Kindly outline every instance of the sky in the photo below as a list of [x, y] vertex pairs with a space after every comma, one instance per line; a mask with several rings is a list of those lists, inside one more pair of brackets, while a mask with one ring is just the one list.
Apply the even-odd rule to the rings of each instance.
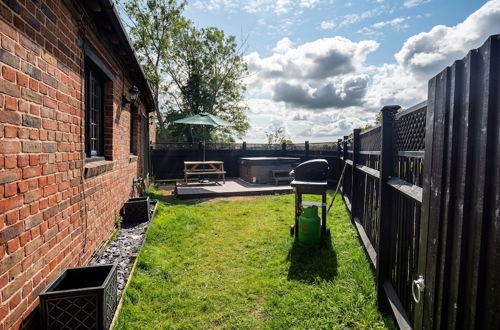
[[283, 126], [287, 138], [295, 143], [335, 141], [353, 130], [373, 122], [377, 113], [384, 105], [397, 104], [405, 108], [426, 100], [428, 80], [458, 59], [463, 58], [469, 50], [481, 46], [490, 34], [500, 34], [500, 0], [322, 0], [191, 0], [183, 14], [199, 27], [215, 26], [245, 41], [245, 55], [250, 74], [244, 79], [247, 85], [246, 100], [251, 128], [242, 140], [249, 142], [266, 142], [266, 133]]

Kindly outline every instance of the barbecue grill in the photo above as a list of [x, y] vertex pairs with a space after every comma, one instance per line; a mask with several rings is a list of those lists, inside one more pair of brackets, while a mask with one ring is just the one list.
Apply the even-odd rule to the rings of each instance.
[[[326, 217], [327, 211], [326, 207], [327, 179], [329, 170], [329, 166], [327, 161], [323, 159], [315, 159], [301, 163], [290, 172], [290, 175], [294, 176], [294, 180], [290, 183], [295, 192], [295, 224], [291, 226], [290, 234], [298, 239], [299, 223], [299, 218], [305, 206], [316, 206], [322, 210], [321, 215], [321, 236], [324, 237], [330, 233], [326, 226]], [[302, 194], [321, 195], [322, 197], [322, 203], [306, 202], [302, 201]]]

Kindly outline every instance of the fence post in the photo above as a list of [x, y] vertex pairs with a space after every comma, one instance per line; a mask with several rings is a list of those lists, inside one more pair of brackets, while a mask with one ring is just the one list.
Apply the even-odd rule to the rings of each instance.
[[337, 163], [336, 174], [338, 179], [337, 182], [340, 180], [340, 176], [342, 172], [342, 169], [344, 165], [342, 161], [341, 160], [341, 145], [342, 141], [343, 140], [339, 139], [337, 141]]
[[305, 157], [306, 159], [304, 160], [308, 160], [309, 158], [309, 141], [305, 141]]
[[356, 169], [356, 165], [357, 165], [359, 161], [360, 141], [360, 135], [361, 129], [353, 129], [353, 144], [352, 165], [351, 198], [350, 203], [351, 201], [351, 220], [353, 220], [357, 215], [358, 202], [357, 201], [358, 197], [356, 196], [362, 191], [356, 191], [356, 188], [358, 180], [358, 174]]
[[391, 189], [387, 182], [394, 174], [394, 163], [395, 159], [394, 150], [394, 127], [395, 115], [400, 106], [384, 106], [381, 110], [382, 115], [381, 130], [380, 176], [379, 183], [379, 240], [378, 238], [379, 245], [377, 253], [376, 269], [377, 285], [377, 295], [379, 307], [383, 310], [388, 310], [389, 308], [384, 287], [384, 282], [390, 279], [390, 256], [391, 254], [389, 241], [396, 238], [391, 236], [391, 216], [392, 212], [391, 208], [393, 203]]

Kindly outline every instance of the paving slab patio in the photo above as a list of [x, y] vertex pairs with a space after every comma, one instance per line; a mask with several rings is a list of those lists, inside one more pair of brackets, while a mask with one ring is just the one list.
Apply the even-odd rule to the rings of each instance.
[[187, 183], [181, 180], [176, 182], [176, 187], [177, 197], [180, 199], [190, 199], [214, 197], [241, 196], [261, 195], [284, 194], [293, 192], [293, 188], [289, 185], [251, 184], [239, 178], [235, 178], [233, 179], [228, 179], [224, 184], [222, 181], [216, 182], [205, 182], [191, 181]]

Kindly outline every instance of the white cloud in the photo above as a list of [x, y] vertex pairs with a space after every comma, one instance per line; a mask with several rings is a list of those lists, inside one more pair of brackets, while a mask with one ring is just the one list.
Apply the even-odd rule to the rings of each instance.
[[293, 114], [292, 119], [294, 121], [311, 121], [312, 116], [311, 113], [303, 111], [298, 111]]
[[423, 4], [431, 2], [431, 0], [408, 0], [404, 2], [404, 6], [408, 8], [419, 6]]
[[386, 26], [391, 26], [395, 27], [400, 26], [401, 23], [406, 21], [409, 18], [398, 17], [400, 18], [395, 18], [391, 20], [387, 21], [379, 22], [372, 25], [373, 28], [382, 28]]
[[329, 20], [327, 21], [322, 21], [320, 25], [321, 29], [326, 30], [333, 29], [336, 25], [334, 21], [333, 20]]
[[297, 133], [297, 135], [305, 140], [307, 140], [313, 137], [325, 141], [334, 141], [348, 132], [352, 132], [353, 128], [358, 128], [365, 125], [366, 123], [358, 118], [345, 116], [340, 116], [336, 118], [330, 118], [327, 124], [321, 125], [313, 125]]
[[379, 6], [366, 11], [365, 11], [361, 13], [348, 14], [344, 16], [342, 21], [341, 22], [338, 26], [340, 28], [349, 25], [355, 24], [367, 19], [370, 18], [378, 16], [386, 12], [386, 6]]
[[290, 0], [196, 0], [193, 4], [196, 8], [209, 10], [210, 11], [220, 11], [218, 10], [230, 11], [236, 9], [241, 9], [247, 13], [254, 14], [270, 12], [273, 12], [277, 14], [286, 14], [292, 12], [296, 12], [295, 8], [315, 8], [322, 0], [302, 0], [298, 1]]
[[[377, 49], [378, 43], [370, 40], [357, 42], [353, 42], [345, 38], [337, 37], [322, 39], [296, 46], [287, 37], [277, 42], [273, 55], [261, 58], [258, 53], [252, 53], [246, 57], [251, 74], [248, 80], [250, 99], [249, 105], [252, 128], [251, 137], [261, 141], [265, 138], [263, 128], [274, 120], [284, 120], [283, 126], [295, 142], [304, 138], [299, 135], [305, 132], [312, 126], [316, 127], [314, 133], [317, 139], [326, 139], [327, 130], [320, 130], [323, 125], [330, 123], [330, 128], [337, 127], [329, 132], [331, 138], [343, 129], [351, 129], [352, 126], [340, 123], [333, 125], [337, 120], [337, 114], [348, 109], [351, 114], [346, 116], [348, 123], [359, 123], [366, 116], [358, 110], [365, 103], [364, 99], [368, 89], [369, 75], [358, 72], [363, 71], [363, 63], [369, 53]], [[310, 136], [311, 141], [316, 140]]]
[[235, 8], [239, 7], [237, 1], [231, 0], [199, 0], [193, 3], [193, 5], [197, 8], [206, 9], [212, 11], [223, 9], [229, 9]]
[[359, 106], [363, 104], [363, 97], [365, 97], [368, 80], [368, 75], [360, 75], [356, 76], [347, 76], [326, 81], [320, 84], [302, 83], [291, 83], [284, 81], [279, 81], [274, 85], [273, 94], [274, 101], [282, 101], [291, 106], [306, 109], [310, 109], [316, 111], [321, 111], [328, 108], [343, 108], [351, 106]]
[[483, 43], [487, 36], [500, 32], [500, 0], [491, 0], [482, 7], [472, 14], [463, 22], [451, 27], [440, 25], [434, 27], [428, 32], [423, 32], [411, 37], [406, 41], [401, 49], [395, 56], [398, 63], [403, 67], [411, 71], [421, 78], [427, 78], [437, 73], [446, 66], [451, 64], [453, 60], [462, 58], [470, 49], [478, 47]]
[[[454, 26], [436, 26], [427, 32], [420, 33], [409, 38], [395, 55], [395, 62], [390, 62], [377, 66], [366, 66], [365, 59], [380, 45], [372, 39], [356, 42], [340, 37], [322, 39], [296, 46], [287, 38], [280, 40], [277, 44], [272, 55], [267, 57], [262, 57], [256, 52], [246, 57], [252, 74], [249, 80], [249, 92], [252, 129], [249, 136], [256, 141], [265, 141], [264, 129], [275, 122], [284, 127], [294, 142], [313, 141], [331, 141], [348, 134], [356, 127], [361, 127], [375, 118], [375, 114], [383, 105], [396, 104], [407, 107], [426, 99], [428, 80], [455, 60], [463, 58], [469, 50], [479, 47], [487, 37], [500, 31], [500, 0], [491, 0], [461, 23]], [[394, 28], [405, 23], [408, 18], [403, 17], [373, 24], [369, 28], [375, 32], [388, 27]]]
[[357, 29], [357, 33], [364, 34], [362, 35], [369, 36], [376, 36], [383, 35], [383, 33], [370, 27], [364, 27], [358, 30]]
[[278, 53], [285, 53], [291, 49], [293, 45], [293, 42], [288, 38], [286, 37], [278, 41], [275, 48], [273, 48], [273, 52]]
[[313, 8], [318, 4], [319, 4], [321, 0], [300, 0], [299, 6], [305, 8]]
[[398, 17], [400, 18], [395, 18], [391, 20], [387, 21], [378, 22], [373, 24], [369, 27], [364, 27], [358, 30], [357, 32], [368, 36], [373, 36], [382, 35], [383, 33], [379, 31], [381, 29], [388, 26], [392, 28], [394, 30], [398, 31], [409, 27], [408, 23], [403, 23], [406, 21], [411, 18], [409, 17]]
[[348, 39], [339, 37], [321, 39], [293, 48], [290, 40], [286, 38], [279, 41], [272, 56], [261, 58], [258, 53], [251, 53], [246, 57], [249, 68], [253, 74], [249, 80], [250, 87], [254, 86], [267, 90], [273, 89], [281, 79], [289, 83], [306, 83], [311, 86], [316, 85], [318, 80], [327, 84], [324, 80], [355, 72], [364, 61], [369, 53], [377, 49], [379, 44], [374, 41], [367, 41], [353, 42]]

